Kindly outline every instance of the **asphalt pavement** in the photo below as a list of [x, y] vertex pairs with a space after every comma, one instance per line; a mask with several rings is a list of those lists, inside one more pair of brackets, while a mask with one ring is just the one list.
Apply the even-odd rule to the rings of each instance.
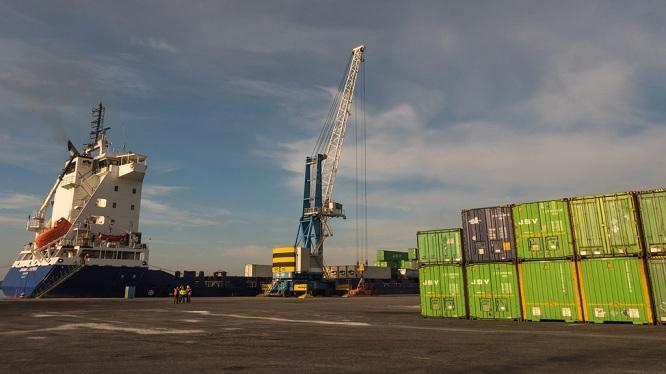
[[615, 324], [569, 324], [553, 322], [531, 322], [425, 319], [419, 315], [418, 296], [293, 299], [257, 298], [195, 298], [191, 304], [174, 305], [170, 299], [134, 299], [0, 300], [0, 373], [102, 373], [313, 372], [445, 372], [449, 373], [476, 372], [665, 372], [666, 326], [639, 326]]

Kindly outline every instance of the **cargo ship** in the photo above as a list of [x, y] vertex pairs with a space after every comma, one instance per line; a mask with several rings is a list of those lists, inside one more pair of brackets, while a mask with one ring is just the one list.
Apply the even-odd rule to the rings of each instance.
[[261, 292], [261, 284], [271, 282], [271, 278], [227, 276], [225, 272], [218, 272], [210, 276], [195, 272], [173, 273], [149, 267], [149, 246], [143, 242], [139, 226], [142, 186], [147, 167], [147, 156], [137, 153], [111, 150], [107, 134], [110, 128], [104, 126], [105, 107], [100, 103], [94, 107], [89, 142], [80, 153], [72, 143], [68, 142], [69, 157], [38, 211], [28, 218], [27, 229], [35, 233], [35, 238], [21, 249], [2, 282], [2, 290], [7, 298], [72, 297], [123, 297], [128, 290], [136, 297], [168, 296], [177, 285], [192, 285], [197, 296], [255, 296]]

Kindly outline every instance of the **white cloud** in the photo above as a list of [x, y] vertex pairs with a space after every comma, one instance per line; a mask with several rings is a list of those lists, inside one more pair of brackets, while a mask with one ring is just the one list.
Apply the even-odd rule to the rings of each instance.
[[26, 218], [21, 218], [10, 216], [0, 216], [0, 223], [5, 224], [18, 225], [20, 224], [24, 226], [27, 220]]
[[207, 207], [195, 207], [188, 209], [178, 208], [162, 202], [146, 198], [142, 198], [142, 213], [141, 223], [147, 225], [177, 227], [204, 227], [219, 226], [225, 224], [232, 213], [228, 210], [223, 208]]
[[14, 210], [37, 209], [41, 205], [42, 199], [37, 196], [28, 194], [18, 193], [0, 193], [0, 210]]
[[551, 127], [568, 127], [576, 125], [583, 126], [587, 128], [632, 124], [639, 124], [641, 121], [634, 108], [635, 93], [634, 82], [636, 81], [633, 67], [621, 62], [599, 62], [597, 66], [588, 68], [576, 69], [572, 63], [557, 59], [553, 62], [554, 67], [545, 80], [544, 85], [540, 92], [530, 100], [529, 105], [536, 115], [540, 124]]
[[178, 52], [178, 48], [164, 40], [157, 39], [153, 37], [142, 38], [132, 37], [130, 40], [130, 44], [134, 46], [148, 48], [160, 51], [174, 53]]
[[148, 197], [152, 197], [168, 195], [180, 191], [185, 190], [189, 187], [180, 186], [176, 186], [158, 185], [145, 184], [142, 189], [142, 195]]

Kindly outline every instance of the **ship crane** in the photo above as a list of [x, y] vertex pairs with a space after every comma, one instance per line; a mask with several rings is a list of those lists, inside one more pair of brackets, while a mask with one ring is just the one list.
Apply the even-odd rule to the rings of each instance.
[[[342, 204], [334, 201], [333, 192], [342, 152], [345, 136], [350, 118], [357, 81], [364, 58], [365, 46], [361, 45], [353, 49], [347, 65], [346, 71], [312, 153], [306, 157], [302, 215], [299, 222], [297, 237], [292, 251], [288, 248], [275, 248], [274, 253], [274, 272], [276, 280], [268, 294], [282, 294], [296, 283], [315, 279], [321, 279], [324, 273], [323, 256], [323, 245], [326, 238], [333, 234], [328, 221], [332, 218], [346, 218]], [[287, 256], [293, 256], [294, 261], [293, 267], [279, 267], [287, 271], [276, 271], [276, 254], [278, 264], [284, 264]]]
[[342, 151], [345, 136], [351, 112], [354, 93], [358, 76], [364, 57], [365, 46], [361, 45], [352, 50], [346, 73], [342, 86], [335, 98], [329, 115], [311, 155], [306, 158], [303, 206], [303, 212], [300, 222], [295, 247], [307, 249], [311, 257], [315, 261], [310, 261], [310, 273], [319, 273], [323, 271], [323, 245], [325, 238], [333, 234], [327, 220], [331, 218], [346, 218], [342, 204], [335, 202], [333, 198], [333, 191]]

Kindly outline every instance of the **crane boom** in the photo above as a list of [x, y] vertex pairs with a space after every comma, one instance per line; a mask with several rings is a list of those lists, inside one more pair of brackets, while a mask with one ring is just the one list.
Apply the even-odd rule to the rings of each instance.
[[358, 75], [363, 58], [365, 48], [362, 44], [352, 50], [352, 55], [341, 96], [331, 129], [329, 141], [324, 154], [327, 159], [323, 166], [322, 175], [323, 199], [325, 206], [332, 201], [332, 191], [334, 186], [346, 130], [351, 111], [353, 97]]

